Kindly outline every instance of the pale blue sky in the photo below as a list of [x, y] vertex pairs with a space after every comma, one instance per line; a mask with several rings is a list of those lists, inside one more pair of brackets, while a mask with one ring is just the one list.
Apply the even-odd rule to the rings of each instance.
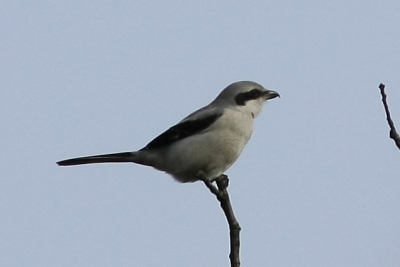
[[202, 183], [180, 185], [167, 175], [147, 167], [131, 164], [109, 164], [60, 168], [54, 162], [71, 157], [139, 149], [160, 133], [192, 111], [207, 104], [227, 85], [238, 80], [253, 80], [279, 92], [282, 97], [270, 102], [257, 120], [254, 134], [240, 159], [227, 173], [231, 179], [230, 192], [237, 217], [243, 228], [241, 254], [243, 266], [303, 266], [308, 267], [333, 266], [400, 266], [400, 154], [390, 139], [378, 88], [380, 81], [387, 85], [388, 99], [394, 119], [400, 128], [400, 4], [399, 0], [363, 1], [119, 1], [3, 1], [0, 10], [0, 105], [1, 137], [0, 215], [0, 266], [196, 266], [201, 267], [228, 266], [228, 227], [218, 203]]

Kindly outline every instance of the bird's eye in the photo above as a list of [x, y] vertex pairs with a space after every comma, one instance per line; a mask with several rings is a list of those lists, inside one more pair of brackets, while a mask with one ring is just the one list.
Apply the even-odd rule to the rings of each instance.
[[260, 91], [258, 89], [254, 89], [250, 91], [251, 96], [255, 98], [258, 98], [260, 95]]

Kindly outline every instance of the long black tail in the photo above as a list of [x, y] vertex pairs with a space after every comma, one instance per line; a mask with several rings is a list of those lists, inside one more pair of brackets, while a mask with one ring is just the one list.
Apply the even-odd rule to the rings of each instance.
[[121, 152], [123, 153], [119, 153], [107, 154], [91, 156], [75, 158], [64, 160], [57, 162], [58, 166], [62, 166], [81, 165], [82, 164], [103, 163], [122, 162], [132, 162], [132, 158], [134, 157], [134, 153], [130, 152]]

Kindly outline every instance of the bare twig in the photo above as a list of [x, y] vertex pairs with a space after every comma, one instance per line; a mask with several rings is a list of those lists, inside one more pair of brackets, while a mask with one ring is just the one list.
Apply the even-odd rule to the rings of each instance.
[[227, 219], [229, 225], [230, 233], [230, 252], [229, 256], [231, 265], [231, 267], [239, 267], [240, 265], [239, 250], [240, 252], [240, 234], [241, 228], [236, 218], [232, 207], [227, 189], [229, 183], [229, 179], [226, 175], [222, 175], [216, 178], [217, 187], [212, 184], [212, 182], [205, 178], [204, 173], [199, 173], [198, 176], [204, 183], [210, 192], [214, 194], [220, 203], [220, 205]]
[[387, 96], [385, 92], [385, 85], [381, 83], [379, 86], [380, 92], [381, 92], [382, 100], [384, 107], [388, 124], [390, 128], [390, 132], [389, 137], [394, 140], [395, 143], [398, 148], [400, 149], [400, 137], [396, 130], [395, 126], [390, 114], [389, 107], [386, 100]]

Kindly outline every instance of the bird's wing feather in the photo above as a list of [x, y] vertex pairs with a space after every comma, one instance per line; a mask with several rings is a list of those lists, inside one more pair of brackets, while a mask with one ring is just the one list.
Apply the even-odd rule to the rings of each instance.
[[180, 122], [167, 130], [154, 139], [149, 143], [141, 150], [156, 149], [165, 146], [203, 131], [210, 127], [224, 112], [220, 109], [212, 108], [214, 109], [205, 109], [203, 108], [191, 114]]

